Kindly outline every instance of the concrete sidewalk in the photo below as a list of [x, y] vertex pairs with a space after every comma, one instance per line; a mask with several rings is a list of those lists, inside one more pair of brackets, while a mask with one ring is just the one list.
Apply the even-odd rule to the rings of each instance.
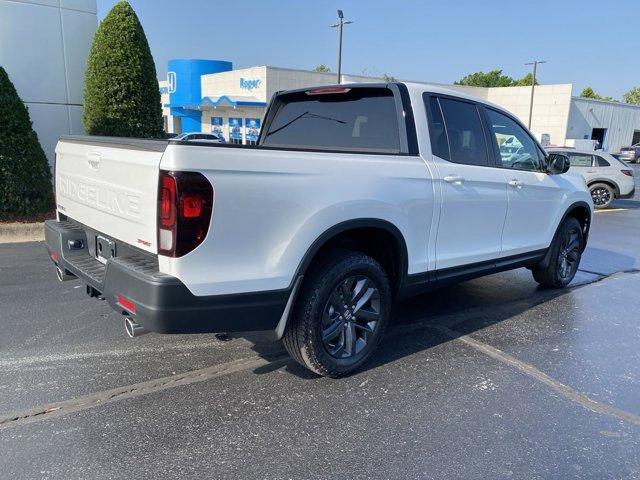
[[23, 223], [15, 222], [13, 223], [0, 223], [0, 243], [12, 243], [36, 241], [44, 241], [44, 222], [30, 223]]

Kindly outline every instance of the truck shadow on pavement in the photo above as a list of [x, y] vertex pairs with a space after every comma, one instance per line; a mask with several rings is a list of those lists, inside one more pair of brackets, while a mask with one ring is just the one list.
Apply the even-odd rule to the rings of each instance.
[[[573, 307], [572, 292], [585, 286], [603, 279], [609, 275], [584, 275], [574, 281], [574, 285], [562, 290], [547, 290], [537, 286], [526, 268], [490, 276], [435, 290], [419, 296], [397, 302], [392, 311], [390, 322], [376, 354], [363, 366], [348, 376], [356, 376], [421, 351], [427, 350], [460, 336], [469, 334], [520, 315], [540, 305], [565, 295], [568, 308]], [[252, 349], [264, 358], [278, 360], [253, 371], [257, 374], [267, 373], [284, 367], [286, 371], [301, 378], [313, 380], [320, 378], [291, 359], [281, 360], [286, 353], [281, 345], [255, 343]], [[616, 264], [633, 265], [633, 259], [613, 252], [603, 252], [617, 258]], [[454, 333], [446, 334], [442, 330]]]

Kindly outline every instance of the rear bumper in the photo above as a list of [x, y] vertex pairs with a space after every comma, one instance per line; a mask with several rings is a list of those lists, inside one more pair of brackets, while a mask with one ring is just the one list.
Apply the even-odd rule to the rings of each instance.
[[623, 194], [618, 195], [618, 197], [616, 198], [623, 199], [630, 199], [634, 197], [635, 195], [635, 190], [636, 192], [635, 185], [632, 190], [628, 193], [623, 195]]
[[[130, 251], [125, 255], [110, 259], [103, 265], [89, 251], [87, 239], [87, 231], [80, 225], [74, 222], [50, 220], [45, 222], [45, 239], [50, 258], [66, 273], [75, 275], [101, 294], [114, 310], [130, 316], [150, 331], [161, 333], [255, 332], [275, 330], [284, 312], [291, 290], [287, 289], [273, 291], [211, 296], [194, 296], [179, 279], [158, 271], [157, 258], [141, 253], [137, 255]], [[126, 308], [117, 302], [120, 295], [133, 304], [136, 309]], [[69, 241], [80, 240], [84, 248], [71, 249]]]

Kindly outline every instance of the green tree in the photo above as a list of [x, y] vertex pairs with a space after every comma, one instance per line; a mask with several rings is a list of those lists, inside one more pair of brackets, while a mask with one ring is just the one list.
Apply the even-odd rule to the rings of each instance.
[[585, 87], [582, 91], [579, 96], [583, 98], [598, 99], [602, 97], [594, 91], [591, 87]]
[[[528, 73], [522, 78], [513, 82], [513, 86], [531, 86], [533, 81], [533, 75], [532, 73]], [[539, 85], [539, 83], [536, 79], [535, 85]]]
[[473, 86], [482, 87], [505, 87], [512, 86], [515, 82], [514, 78], [502, 74], [502, 70], [497, 69], [487, 72], [477, 72], [467, 75], [458, 81], [454, 82], [455, 85]]
[[331, 71], [331, 69], [327, 66], [324, 64], [320, 64], [313, 69], [314, 72], [326, 73], [330, 73]]
[[5, 220], [28, 217], [49, 212], [53, 207], [53, 199], [50, 168], [44, 152], [33, 129], [27, 108], [20, 98], [6, 71], [0, 66], [0, 133], [0, 193], [0, 220]]
[[395, 76], [389, 75], [385, 73], [386, 74], [383, 74], [381, 78], [383, 79], [383, 81], [388, 83], [393, 82], [397, 82], [397, 80]]
[[597, 93], [590, 87], [585, 87], [580, 94], [580, 97], [585, 98], [600, 100], [611, 101], [617, 101], [612, 98], [613, 97], [607, 96], [602, 96]]
[[159, 138], [163, 136], [163, 126], [160, 96], [155, 66], [144, 31], [134, 11], [128, 2], [121, 1], [114, 6], [101, 23], [95, 35], [87, 62], [84, 99], [84, 126], [87, 133], [97, 135], [151, 138]]
[[623, 95], [623, 98], [624, 102], [631, 104], [640, 105], [640, 85], [639, 87], [635, 87], [630, 90]]

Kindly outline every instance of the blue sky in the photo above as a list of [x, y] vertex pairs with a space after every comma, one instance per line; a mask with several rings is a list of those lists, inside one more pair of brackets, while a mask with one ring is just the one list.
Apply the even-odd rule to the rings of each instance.
[[[536, 58], [548, 61], [538, 69], [540, 83], [574, 83], [574, 96], [585, 86], [590, 86], [598, 93], [618, 98], [632, 87], [640, 85], [640, 63], [637, 59], [640, 48], [640, 32], [637, 27], [640, 10], [640, 0], [500, 0], [405, 0], [392, 2], [379, 0], [230, 0], [130, 0], [145, 30], [155, 59], [159, 77], [165, 78], [167, 61], [172, 58], [207, 58], [233, 61], [235, 68], [263, 65], [310, 69], [323, 62], [335, 71], [338, 32], [328, 26], [336, 21], [336, 8], [342, 8], [354, 24], [345, 27], [343, 69], [345, 73], [375, 75], [388, 74], [403, 79], [450, 83], [471, 72], [501, 68], [505, 74], [518, 78], [530, 71], [523, 64]], [[117, 0], [97, 0], [99, 20], [103, 18]]]

